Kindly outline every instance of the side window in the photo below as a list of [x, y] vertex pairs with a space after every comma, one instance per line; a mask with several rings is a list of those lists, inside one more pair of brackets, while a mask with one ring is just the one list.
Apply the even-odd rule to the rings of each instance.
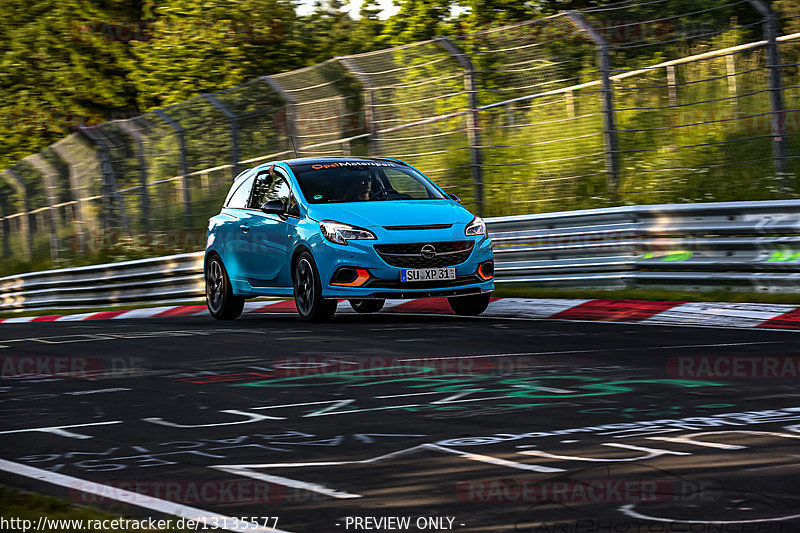
[[270, 199], [280, 199], [287, 207], [287, 214], [291, 216], [300, 217], [300, 211], [295, 197], [291, 190], [288, 180], [280, 174], [273, 182], [269, 192]]
[[278, 199], [282, 201], [285, 205], [289, 204], [292, 194], [288, 182], [282, 176], [278, 176], [272, 183], [268, 192], [268, 200]]
[[270, 188], [273, 182], [273, 178], [268, 171], [265, 171], [260, 173], [256, 176], [252, 195], [248, 207], [255, 209], [260, 209], [263, 204], [271, 198], [268, 198]]
[[272, 175], [268, 172], [263, 172], [256, 176], [250, 200], [248, 206], [253, 209], [259, 209], [265, 203], [271, 200], [281, 200], [284, 204], [288, 206], [287, 213], [293, 216], [299, 216], [300, 212], [289, 184], [285, 177], [280, 174], [276, 176]]
[[411, 196], [412, 198], [419, 199], [429, 198], [429, 194], [425, 186], [416, 179], [400, 171], [389, 169], [383, 170], [393, 189], [399, 193]]
[[247, 205], [254, 179], [255, 178], [251, 177], [244, 180], [237, 190], [231, 195], [226, 206], [230, 208], [245, 208]]

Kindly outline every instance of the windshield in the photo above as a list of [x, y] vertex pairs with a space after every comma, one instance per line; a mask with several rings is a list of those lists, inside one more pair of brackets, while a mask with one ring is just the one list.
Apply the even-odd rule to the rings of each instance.
[[391, 162], [373, 161], [337, 161], [291, 165], [303, 194], [308, 202], [312, 204], [375, 201], [408, 200], [442, 199], [446, 198], [430, 181], [412, 168]]

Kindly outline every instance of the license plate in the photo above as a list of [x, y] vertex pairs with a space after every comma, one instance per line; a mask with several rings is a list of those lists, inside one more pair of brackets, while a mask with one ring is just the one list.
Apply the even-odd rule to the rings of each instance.
[[401, 270], [401, 282], [407, 282], [433, 281], [446, 280], [452, 280], [456, 279], [456, 272], [454, 267], [449, 268], [417, 269], [405, 269]]

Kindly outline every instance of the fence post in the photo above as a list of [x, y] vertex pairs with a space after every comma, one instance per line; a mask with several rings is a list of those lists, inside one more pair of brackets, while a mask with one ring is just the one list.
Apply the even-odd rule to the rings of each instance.
[[163, 110], [157, 109], [152, 112], [171, 127], [176, 133], [179, 144], [179, 169], [182, 180], [182, 201], [184, 205], [185, 229], [189, 232], [192, 228], [191, 197], [190, 185], [188, 179], [188, 169], [187, 154], [185, 138], [185, 129], [175, 120]]
[[7, 192], [0, 183], [0, 224], [2, 231], [3, 240], [2, 249], [2, 257], [6, 258], [10, 258], [12, 254], [10, 244], [11, 234], [9, 221], [6, 217], [11, 213], [8, 205]]
[[446, 37], [436, 37], [436, 42], [442, 46], [459, 64], [464, 70], [464, 76], [465, 90], [468, 96], [467, 131], [470, 154], [470, 166], [477, 214], [483, 217], [484, 211], [483, 157], [478, 108], [479, 106], [475, 69], [473, 63], [463, 50]]
[[605, 162], [607, 178], [607, 187], [609, 195], [612, 201], [618, 201], [619, 177], [619, 152], [618, 135], [615, 123], [615, 115], [613, 99], [613, 83], [611, 79], [611, 69], [610, 46], [603, 36], [593, 28], [589, 22], [580, 14], [574, 11], [568, 11], [567, 15], [580, 29], [585, 32], [596, 45], [601, 79], [601, 90], [602, 94], [601, 107], [603, 119], [603, 132], [605, 152]]
[[378, 128], [375, 120], [374, 101], [374, 86], [369, 76], [358, 67], [353, 60], [348, 57], [342, 56], [337, 58], [345, 67], [348, 71], [352, 73], [362, 86], [365, 100], [364, 111], [367, 133], [369, 133], [369, 154], [373, 156], [380, 156], [380, 141], [378, 135]]
[[148, 186], [148, 172], [143, 137], [140, 131], [132, 124], [130, 120], [121, 120], [117, 123], [121, 129], [131, 136], [136, 142], [137, 163], [139, 174], [141, 191], [140, 196], [141, 218], [142, 226], [146, 231], [150, 231], [151, 227], [150, 212], [150, 206]]
[[10, 169], [6, 169], [1, 175], [5, 177], [9, 185], [16, 190], [23, 200], [23, 213], [20, 217], [20, 233], [24, 235], [23, 241], [24, 243], [23, 255], [26, 260], [31, 260], [33, 255], [33, 235], [30, 221], [33, 215], [30, 214], [30, 201], [27, 188], [23, 181]]
[[302, 147], [297, 145], [297, 101], [275, 80], [269, 76], [263, 76], [259, 78], [267, 84], [285, 102], [286, 106], [285, 118], [286, 122], [286, 131], [292, 148], [296, 151], [295, 154], [298, 158]]
[[56, 182], [58, 175], [57, 171], [52, 167], [42, 158], [40, 154], [34, 154], [22, 160], [28, 162], [33, 166], [41, 173], [44, 184], [45, 194], [49, 205], [48, 214], [48, 223], [50, 234], [50, 253], [53, 266], [58, 266], [59, 262], [60, 241], [58, 234], [61, 226], [57, 212], [53, 206], [58, 204], [58, 190]]
[[788, 158], [788, 147], [785, 128], [785, 111], [783, 99], [783, 88], [780, 56], [777, 39], [779, 33], [778, 20], [776, 14], [764, 0], [748, 0], [763, 17], [763, 27], [764, 37], [767, 42], [766, 49], [766, 59], [769, 72], [769, 84], [771, 111], [771, 129], [774, 165], [779, 185], [783, 190], [790, 190]]
[[232, 112], [212, 94], [203, 94], [202, 97], [206, 99], [225, 116], [229, 124], [231, 137], [231, 153], [232, 179], [239, 175], [239, 166], [240, 154], [238, 138], [238, 116]]
[[75, 232], [77, 236], [77, 248], [80, 253], [86, 253], [86, 241], [87, 227], [86, 210], [84, 206], [85, 201], [83, 195], [84, 189], [81, 185], [79, 165], [78, 159], [74, 151], [68, 148], [68, 143], [70, 139], [75, 140], [79, 134], [74, 134], [51, 145], [56, 154], [67, 163], [68, 167], [70, 190], [70, 196], [72, 201], [74, 220], [77, 226]]
[[124, 206], [121, 196], [118, 189], [115, 175], [110, 155], [110, 149], [102, 134], [95, 129], [80, 126], [79, 130], [91, 141], [97, 146], [101, 172], [103, 182], [103, 197], [104, 211], [103, 215], [104, 225], [104, 230], [108, 231], [113, 228], [116, 223], [116, 212], [119, 211], [119, 223], [126, 232], [129, 228]]

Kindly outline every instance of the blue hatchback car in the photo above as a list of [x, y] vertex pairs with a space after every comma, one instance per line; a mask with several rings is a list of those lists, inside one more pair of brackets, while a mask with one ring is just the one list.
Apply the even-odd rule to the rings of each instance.
[[209, 220], [205, 260], [206, 303], [213, 318], [224, 320], [238, 319], [248, 296], [294, 296], [300, 318], [310, 321], [324, 321], [333, 318], [339, 299], [347, 299], [355, 311], [362, 313], [379, 312], [388, 298], [447, 297], [454, 314], [477, 315], [486, 310], [493, 287], [493, 248], [483, 221], [461, 206], [457, 197], [446, 193], [415, 168], [399, 160], [384, 158], [331, 157], [294, 159], [260, 165], [237, 176], [220, 213]]

